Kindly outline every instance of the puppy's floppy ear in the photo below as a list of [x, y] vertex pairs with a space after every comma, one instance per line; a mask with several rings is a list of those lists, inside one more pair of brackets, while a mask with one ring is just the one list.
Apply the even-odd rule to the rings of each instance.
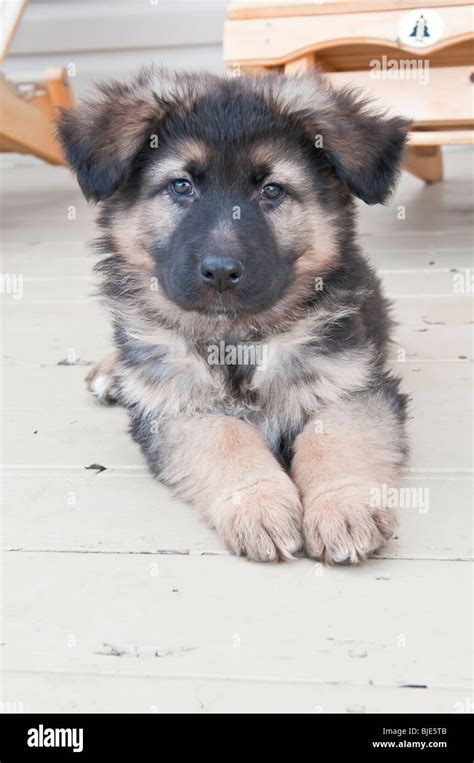
[[126, 179], [131, 169], [134, 158], [158, 128], [160, 123], [172, 112], [191, 105], [200, 93], [200, 89], [207, 87], [210, 77], [171, 73], [164, 69], [148, 68], [142, 70], [130, 84], [115, 82], [99, 85], [97, 98], [82, 102], [77, 110], [64, 110], [58, 122], [57, 129], [59, 139], [64, 148], [68, 162], [77, 175], [78, 181], [87, 199], [93, 201], [101, 201], [111, 196]]
[[58, 135], [71, 168], [76, 172], [79, 184], [88, 200], [99, 201], [111, 196], [128, 174], [133, 159], [152, 130], [153, 124], [157, 122], [159, 115], [157, 103], [146, 93], [134, 90], [131, 86], [113, 83], [109, 85], [98, 85], [99, 97], [94, 100], [83, 101], [77, 110], [63, 111], [58, 123]]
[[323, 148], [340, 179], [344, 182], [353, 193], [368, 204], [381, 203], [391, 194], [398, 179], [401, 160], [410, 122], [400, 117], [389, 117], [374, 110], [373, 104], [356, 91], [346, 88], [338, 91], [329, 91], [330, 106], [326, 117], [321, 119], [321, 133], [323, 137]]
[[377, 110], [373, 103], [356, 90], [348, 88], [334, 90], [319, 72], [309, 74], [274, 78], [268, 77], [265, 87], [266, 95], [280, 111], [300, 124], [314, 143], [321, 137], [321, 147], [341, 181], [357, 196], [368, 204], [381, 203], [390, 195], [398, 179], [399, 169], [410, 121], [400, 117], [389, 117]]

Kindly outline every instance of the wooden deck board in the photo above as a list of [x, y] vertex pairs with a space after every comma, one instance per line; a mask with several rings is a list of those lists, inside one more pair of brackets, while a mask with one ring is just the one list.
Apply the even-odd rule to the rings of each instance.
[[468, 600], [471, 583], [469, 562], [413, 560], [376, 560], [354, 569], [339, 567], [328, 570], [306, 559], [285, 565], [260, 565], [228, 556], [137, 555], [10, 552], [3, 568], [16, 585], [4, 598], [3, 664], [5, 669], [114, 675], [176, 677], [285, 680], [399, 687], [405, 684], [457, 689], [461, 699], [469, 689], [470, 612], [458, 602]]
[[[41, 469], [19, 468], [6, 469], [3, 476], [4, 511], [2, 544], [4, 549], [106, 553], [141, 553], [159, 555], [163, 553], [198, 554], [228, 554], [215, 533], [206, 526], [192, 509], [171, 498], [168, 491], [137, 465], [135, 469], [117, 467], [98, 474], [81, 468], [64, 469], [45, 466]], [[385, 558], [458, 560], [472, 558], [472, 543], [469, 531], [471, 520], [470, 497], [472, 493], [472, 481], [470, 475], [456, 474], [440, 475], [429, 472], [412, 472], [402, 481], [406, 494], [405, 505], [399, 509], [400, 525], [395, 537], [380, 553]], [[113, 498], [113, 510], [107, 505]]]

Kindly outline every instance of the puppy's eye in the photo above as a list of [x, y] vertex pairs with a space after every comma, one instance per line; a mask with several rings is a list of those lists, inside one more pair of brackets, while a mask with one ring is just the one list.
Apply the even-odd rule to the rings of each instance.
[[193, 187], [191, 183], [187, 180], [183, 178], [175, 179], [171, 184], [171, 188], [174, 193], [180, 196], [190, 196], [193, 192]]
[[284, 190], [282, 186], [276, 183], [272, 183], [264, 186], [261, 191], [261, 198], [269, 200], [276, 200], [280, 198], [284, 194]]

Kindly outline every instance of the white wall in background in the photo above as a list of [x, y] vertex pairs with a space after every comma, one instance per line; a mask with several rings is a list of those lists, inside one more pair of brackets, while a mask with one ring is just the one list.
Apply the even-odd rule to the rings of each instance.
[[227, 4], [225, 0], [113, 0], [107, 2], [58, 0], [47, 2], [31, 0], [20, 23], [5, 66], [6, 73], [39, 73], [52, 64], [75, 64], [76, 76], [73, 82], [75, 93], [80, 97], [95, 80], [125, 77], [142, 65], [153, 62], [179, 69], [207, 69], [213, 71], [224, 71], [222, 59], [222, 37]]

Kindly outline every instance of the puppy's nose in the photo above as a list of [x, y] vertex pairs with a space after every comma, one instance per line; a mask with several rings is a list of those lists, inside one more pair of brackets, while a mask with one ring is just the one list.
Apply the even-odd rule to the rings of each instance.
[[241, 279], [243, 272], [243, 266], [241, 262], [234, 258], [230, 258], [213, 255], [208, 255], [201, 260], [200, 269], [201, 280], [205, 283], [221, 292], [231, 288], [235, 288]]

